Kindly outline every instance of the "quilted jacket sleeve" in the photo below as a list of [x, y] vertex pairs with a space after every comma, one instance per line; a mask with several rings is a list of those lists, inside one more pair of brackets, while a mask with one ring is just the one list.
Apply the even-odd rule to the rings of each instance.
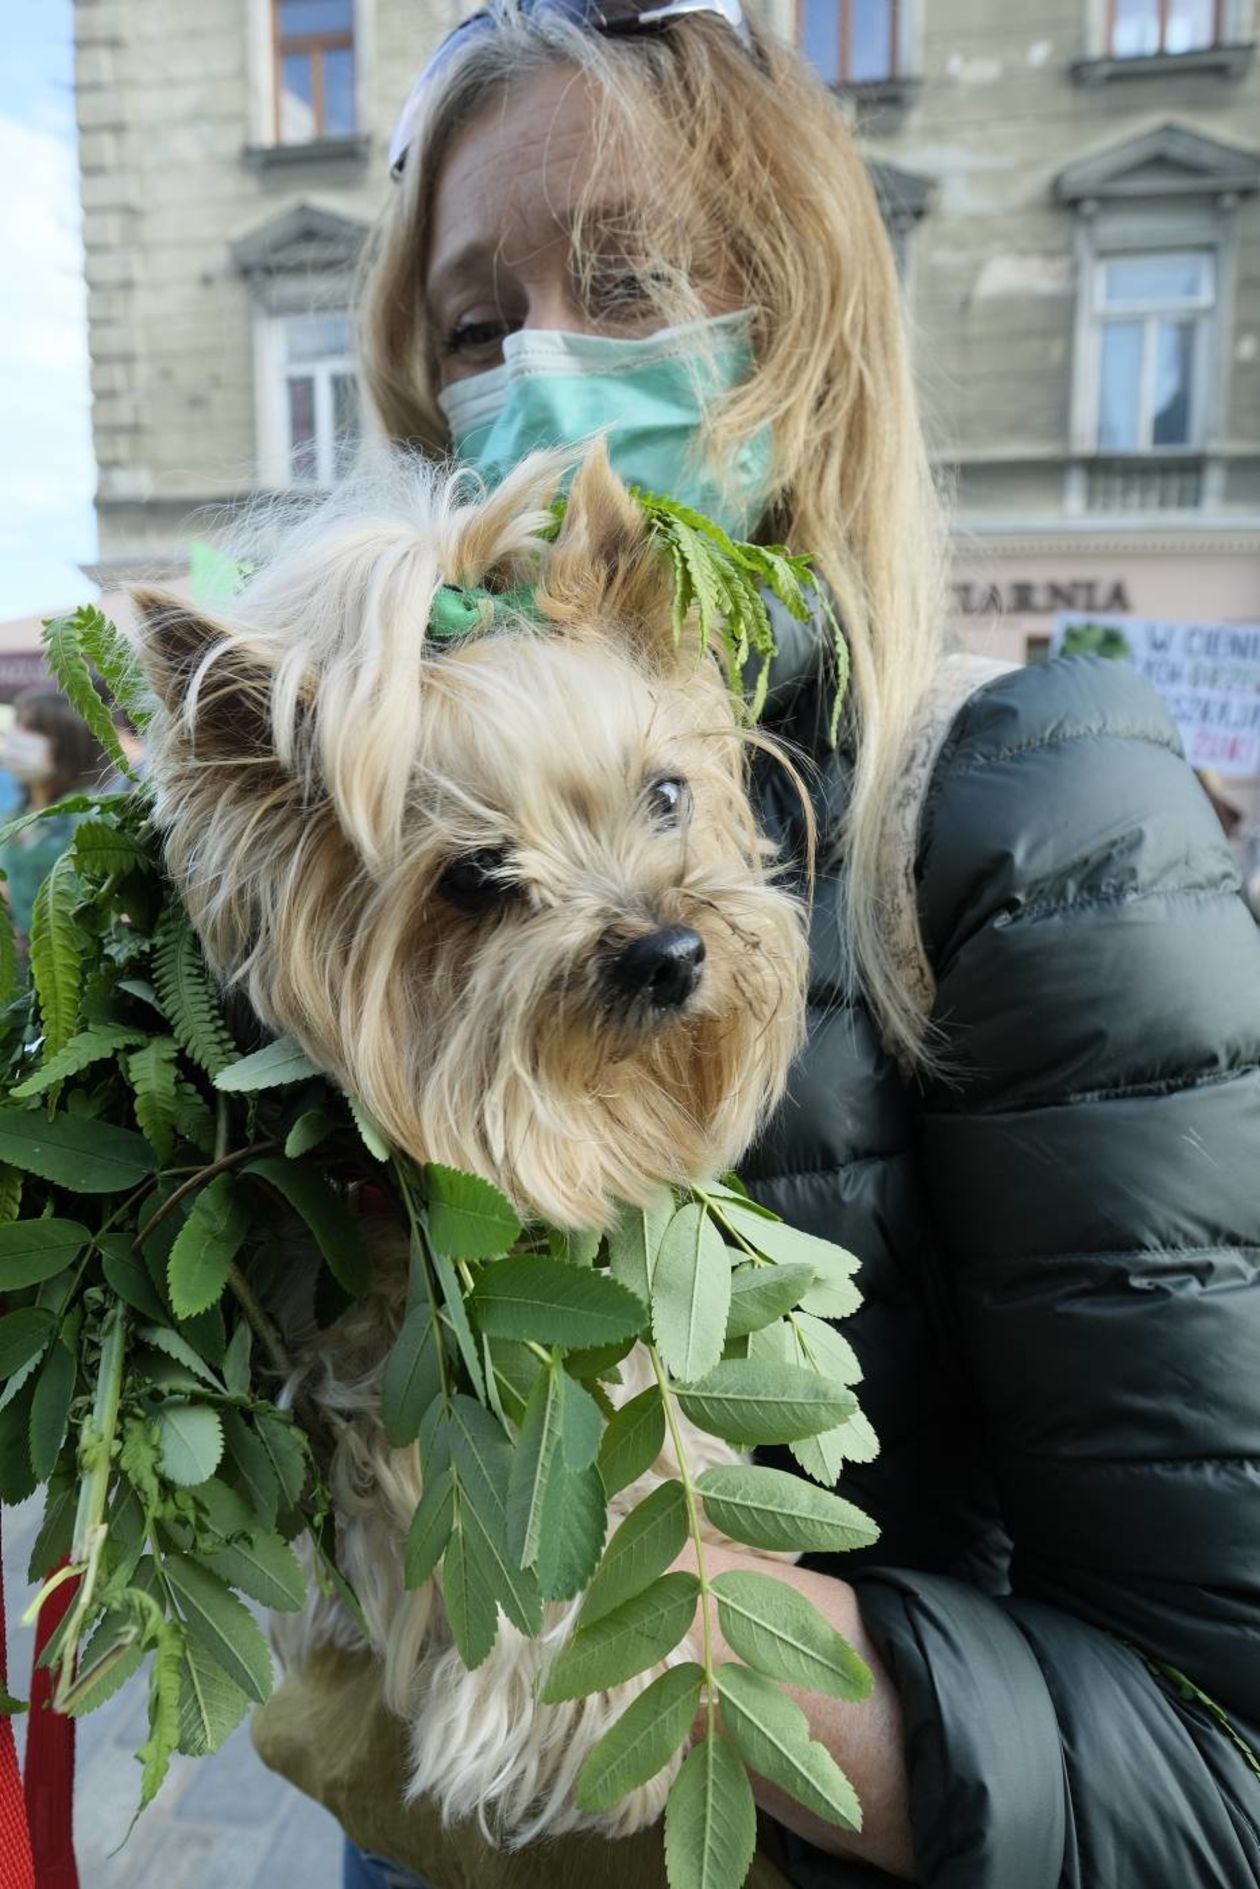
[[922, 1879], [934, 1889], [1244, 1889], [1260, 1880], [1260, 1681], [1260, 934], [1238, 895], [1233, 861], [1159, 700], [1126, 664], [1078, 657], [1015, 673], [979, 691], [954, 724], [925, 802], [919, 858], [920, 907], [938, 983], [935, 1017], [954, 1077], [927, 1090], [921, 1114], [921, 1161], [942, 1255], [945, 1312], [985, 1413], [990, 1457], [1013, 1550], [1010, 1598], [993, 1599], [946, 1577], [873, 1570], [855, 1584], [905, 1702], [915, 1845]]

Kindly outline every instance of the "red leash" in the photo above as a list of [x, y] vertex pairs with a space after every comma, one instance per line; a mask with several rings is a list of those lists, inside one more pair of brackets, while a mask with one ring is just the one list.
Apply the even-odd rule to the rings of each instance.
[[[47, 1598], [38, 1615], [31, 1681], [25, 1769], [25, 1799], [34, 1864], [34, 1889], [80, 1889], [73, 1840], [73, 1799], [76, 1719], [53, 1711], [51, 1701], [54, 1680], [51, 1671], [36, 1662], [73, 1601], [80, 1581], [76, 1578], [64, 1581]], [[64, 1566], [70, 1558], [66, 1555], [57, 1565]]]
[[[18, 1764], [11, 1716], [0, 1714], [0, 1889], [34, 1889], [35, 1878], [26, 1806]], [[0, 1564], [0, 1679], [8, 1685], [2, 1562]]]
[[[36, 1662], [69, 1606], [78, 1587], [78, 1579], [64, 1581], [46, 1600], [37, 1618], [28, 1718], [24, 1785], [19, 1770], [11, 1716], [0, 1714], [0, 1889], [79, 1889], [73, 1842], [73, 1787], [76, 1720], [51, 1711], [52, 1674]], [[0, 1680], [9, 1688], [2, 1558], [0, 1554]], [[0, 1298], [0, 1314], [7, 1310], [7, 1302]]]

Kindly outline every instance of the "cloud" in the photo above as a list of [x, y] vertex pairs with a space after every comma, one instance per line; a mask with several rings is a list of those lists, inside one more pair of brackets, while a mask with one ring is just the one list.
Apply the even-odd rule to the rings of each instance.
[[9, 182], [0, 197], [0, 254], [5, 258], [5, 293], [0, 312], [0, 619], [56, 608], [91, 591], [76, 564], [94, 555], [96, 536], [92, 503], [95, 475], [91, 437], [89, 364], [77, 169], [73, 143], [55, 134], [46, 121], [25, 122], [0, 113], [0, 172]]

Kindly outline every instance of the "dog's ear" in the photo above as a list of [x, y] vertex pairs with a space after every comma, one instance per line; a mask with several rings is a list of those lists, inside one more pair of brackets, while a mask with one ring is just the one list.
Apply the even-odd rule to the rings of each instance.
[[672, 578], [665, 561], [650, 540], [644, 515], [612, 469], [602, 437], [589, 451], [572, 483], [561, 528], [545, 564], [537, 595], [540, 611], [555, 622], [593, 627], [607, 634], [621, 629], [657, 667], [670, 668], [679, 660], [672, 628]]
[[[269, 703], [271, 673], [264, 659], [227, 626], [172, 592], [144, 586], [130, 592], [136, 618], [137, 653], [151, 689], [173, 718], [185, 717], [196, 678], [195, 710], [187, 718], [199, 751], [221, 741], [237, 756], [256, 756], [271, 746]], [[205, 673], [199, 676], [204, 660], [214, 658]]]

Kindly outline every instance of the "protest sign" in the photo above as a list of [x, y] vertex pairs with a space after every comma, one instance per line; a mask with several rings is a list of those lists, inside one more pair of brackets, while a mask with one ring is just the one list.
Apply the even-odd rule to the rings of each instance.
[[1056, 617], [1052, 641], [1053, 653], [1093, 652], [1132, 661], [1160, 693], [1176, 721], [1190, 765], [1237, 778], [1260, 774], [1260, 623], [1185, 622], [1127, 616], [1063, 612]]

